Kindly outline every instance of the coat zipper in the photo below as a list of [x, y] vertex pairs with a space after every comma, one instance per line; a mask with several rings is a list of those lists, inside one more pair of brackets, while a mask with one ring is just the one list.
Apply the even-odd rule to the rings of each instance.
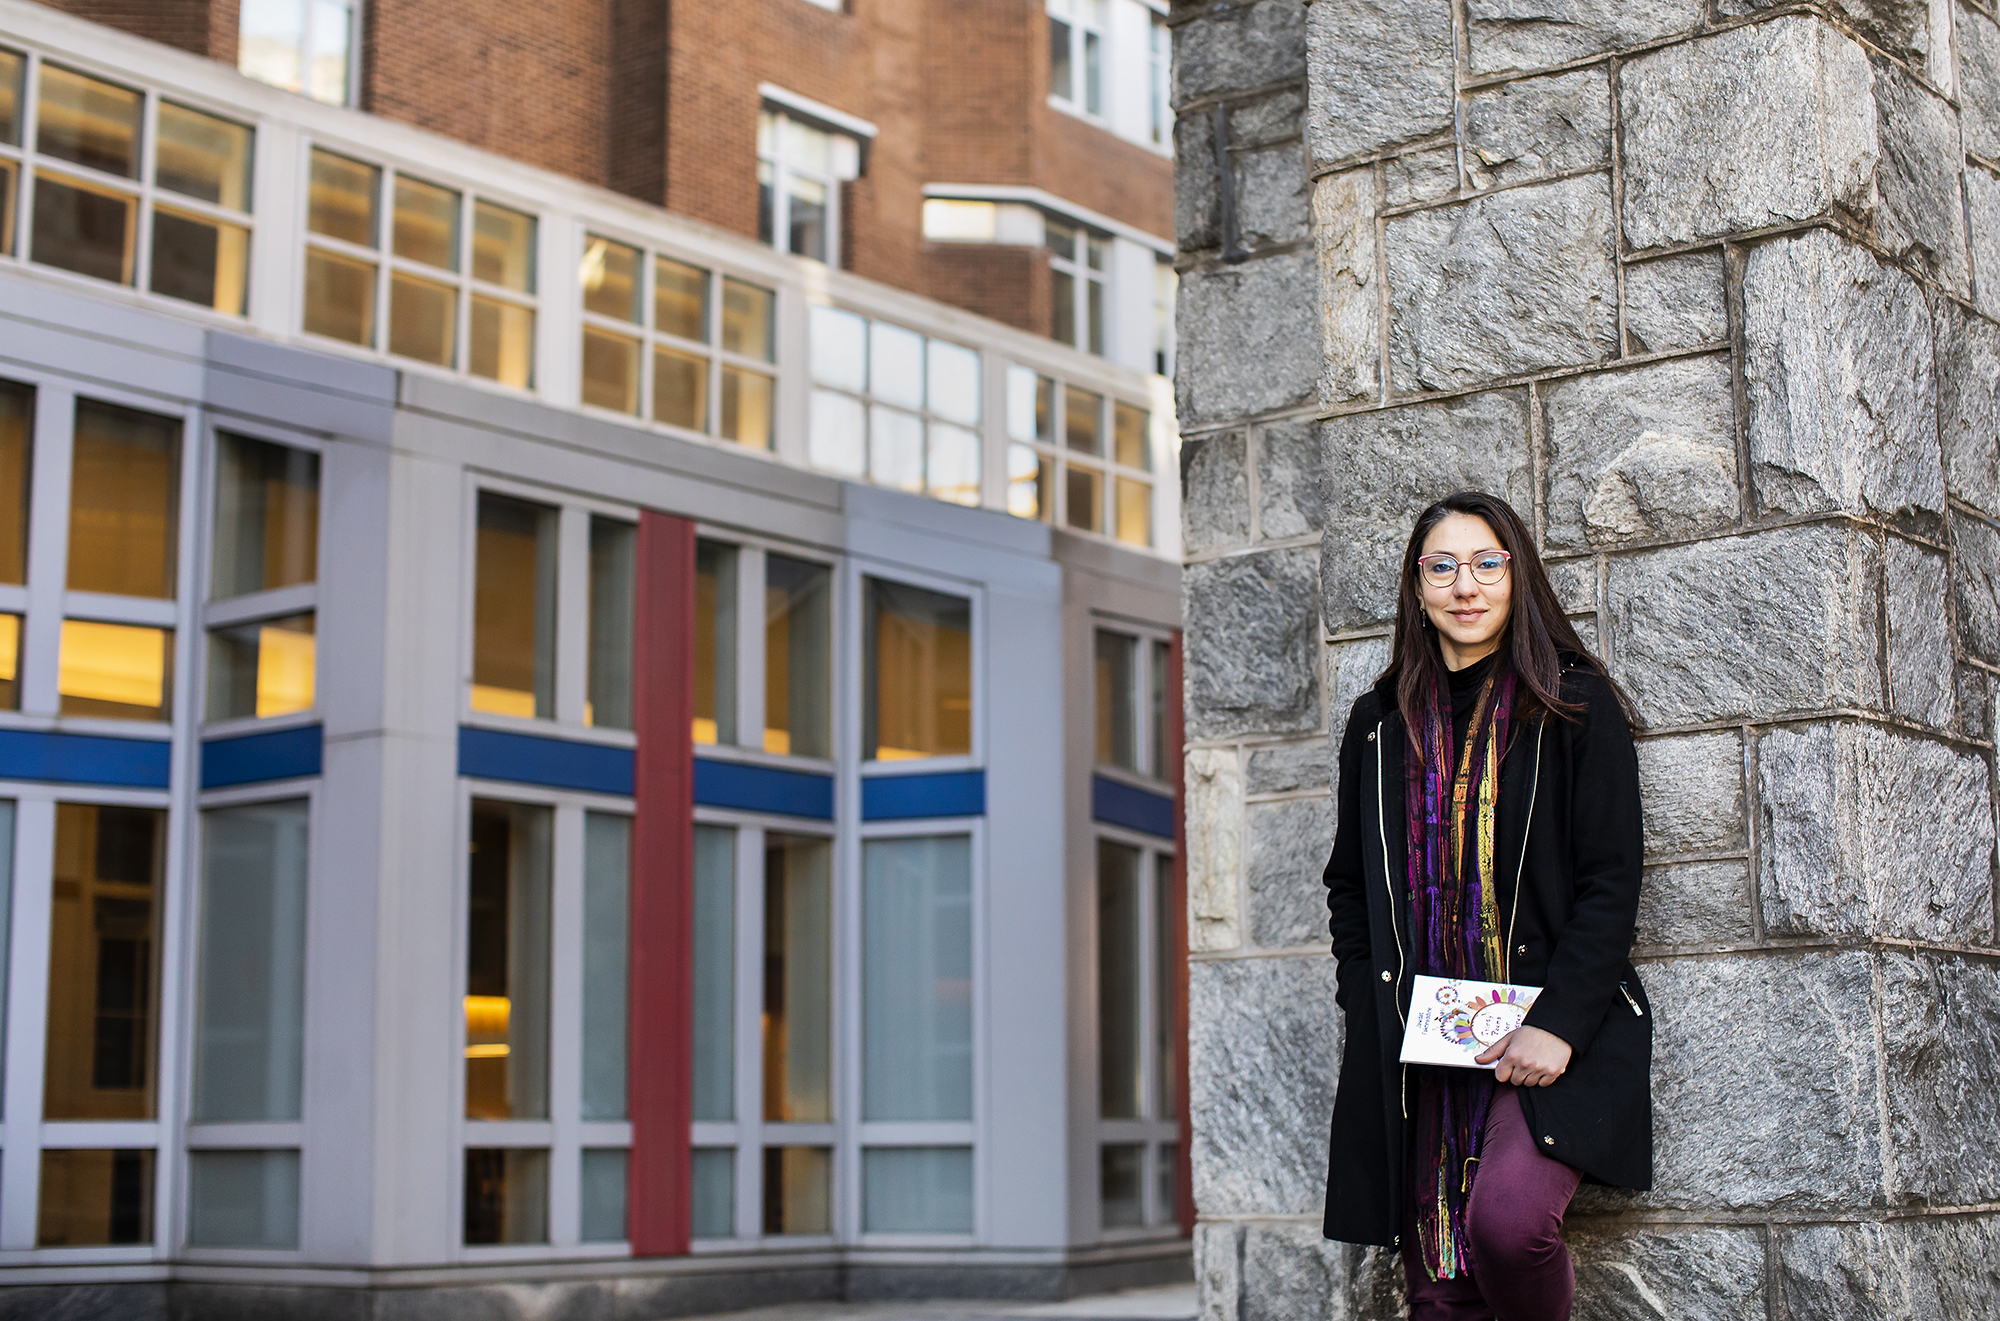
[[[1378, 811], [1378, 839], [1381, 849], [1386, 891], [1389, 903], [1389, 913], [1398, 956], [1397, 980], [1392, 987], [1392, 1002], [1396, 1007], [1400, 1023], [1407, 1031], [1407, 1019], [1400, 1005], [1400, 989], [1405, 963], [1400, 927], [1396, 920], [1396, 897], [1387, 848], [1384, 805], [1385, 791], [1383, 764], [1383, 722], [1379, 722], [1372, 740], [1377, 743]], [[1407, 1123], [1409, 1118], [1407, 1100], [1407, 1064], [1399, 1064], [1399, 1107], [1403, 1120]]]
[[1645, 1013], [1631, 994], [1625, 981], [1620, 981], [1619, 986], [1620, 993], [1623, 995], [1635, 1016], [1643, 1017]]

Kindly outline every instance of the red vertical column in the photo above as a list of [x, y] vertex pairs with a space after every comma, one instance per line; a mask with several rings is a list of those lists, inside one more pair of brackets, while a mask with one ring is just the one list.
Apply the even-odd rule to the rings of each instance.
[[645, 510], [638, 528], [634, 665], [635, 760], [628, 1073], [632, 1143], [629, 1168], [628, 1235], [634, 1256], [680, 1255], [689, 1251], [691, 1220], [693, 829], [693, 766], [695, 526], [687, 520]]
[[1175, 1039], [1178, 1045], [1174, 1084], [1180, 1133], [1174, 1191], [1176, 1218], [1183, 1236], [1192, 1236], [1196, 1214], [1192, 1185], [1189, 1049], [1189, 983], [1187, 907], [1187, 853], [1184, 761], [1183, 636], [1178, 630], [1173, 636], [1169, 660], [1165, 742], [1174, 789], [1175, 856], [1170, 894], [1174, 989]]

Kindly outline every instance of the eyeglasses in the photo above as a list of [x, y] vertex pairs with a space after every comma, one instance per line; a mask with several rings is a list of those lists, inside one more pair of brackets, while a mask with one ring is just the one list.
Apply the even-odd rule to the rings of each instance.
[[1494, 549], [1481, 552], [1463, 563], [1450, 554], [1439, 552], [1420, 557], [1417, 561], [1419, 578], [1427, 585], [1439, 588], [1450, 588], [1456, 584], [1461, 567], [1469, 569], [1475, 582], [1484, 585], [1495, 585], [1506, 575], [1510, 553]]

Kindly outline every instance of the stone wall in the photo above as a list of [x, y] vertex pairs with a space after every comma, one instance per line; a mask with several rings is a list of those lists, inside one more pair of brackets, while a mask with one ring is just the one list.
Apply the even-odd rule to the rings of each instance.
[[1401, 1270], [1388, 1256], [1319, 1240], [1326, 1130], [1339, 1038], [1318, 873], [1331, 837], [1331, 747], [1353, 699], [1383, 667], [1399, 545], [1421, 504], [1462, 485], [1502, 492], [1532, 518], [1560, 594], [1640, 708], [1649, 856], [1637, 954], [1657, 1011], [1657, 1185], [1645, 1195], [1585, 1189], [1571, 1218], [1583, 1318], [2000, 1317], [2000, 952], [1995, 943], [1993, 726], [2000, 643], [2000, 26], [1987, 0], [1208, 0], [1176, 0], [1180, 408], [1183, 444], [1194, 1171], [1204, 1321], [1394, 1316]]

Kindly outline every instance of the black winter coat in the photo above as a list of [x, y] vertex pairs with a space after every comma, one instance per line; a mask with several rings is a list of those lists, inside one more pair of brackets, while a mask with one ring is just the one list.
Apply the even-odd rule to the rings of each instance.
[[[1644, 1190], [1651, 1185], [1651, 1008], [1629, 958], [1640, 888], [1643, 850], [1636, 756], [1630, 734], [1610, 686], [1592, 670], [1572, 663], [1563, 671], [1562, 696], [1587, 707], [1581, 718], [1516, 722], [1502, 763], [1496, 836], [1497, 901], [1512, 965], [1506, 980], [1544, 988], [1525, 1021], [1565, 1039], [1574, 1052], [1567, 1072], [1551, 1086], [1520, 1089], [1524, 1117], [1541, 1150], [1605, 1184]], [[1398, 1059], [1415, 962], [1405, 858], [1404, 757], [1410, 746], [1392, 685], [1381, 685], [1356, 700], [1340, 748], [1336, 837], [1325, 877], [1346, 1042], [1333, 1113], [1324, 1233], [1330, 1240], [1398, 1246], [1404, 1220], [1406, 1115], [1415, 1109], [1416, 1081]]]

